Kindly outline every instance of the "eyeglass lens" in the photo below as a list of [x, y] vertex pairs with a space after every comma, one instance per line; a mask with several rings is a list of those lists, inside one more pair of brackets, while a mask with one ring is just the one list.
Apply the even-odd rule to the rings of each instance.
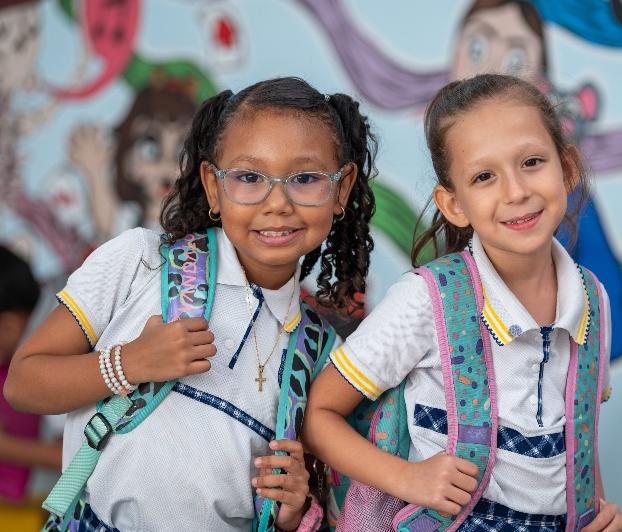
[[[283, 184], [286, 188], [286, 192], [292, 201], [302, 205], [314, 205], [325, 202], [330, 195], [332, 187], [331, 178], [326, 174], [314, 172], [302, 172], [293, 175]], [[232, 170], [227, 172], [223, 183], [226, 194], [232, 201], [249, 204], [261, 202], [266, 196], [270, 188], [270, 183], [268, 179], [259, 173], [247, 170]]]

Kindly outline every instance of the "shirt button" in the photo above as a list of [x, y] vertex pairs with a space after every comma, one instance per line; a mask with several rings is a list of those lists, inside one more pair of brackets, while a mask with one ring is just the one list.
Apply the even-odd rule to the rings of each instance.
[[539, 373], [540, 369], [540, 365], [536, 363], [534, 363], [531, 369], [533, 373]]
[[231, 349], [235, 346], [234, 341], [231, 339], [226, 339], [224, 343], [225, 348], [230, 350]]
[[535, 395], [531, 395], [529, 399], [530, 403], [534, 405], [537, 404], [538, 400], [536, 396]]

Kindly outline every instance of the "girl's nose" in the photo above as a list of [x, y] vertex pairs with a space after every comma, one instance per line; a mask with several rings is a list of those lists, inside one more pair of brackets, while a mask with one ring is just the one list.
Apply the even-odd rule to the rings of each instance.
[[526, 179], [520, 172], [515, 171], [507, 172], [505, 179], [503, 180], [504, 186], [504, 194], [506, 202], [511, 203], [521, 203], [531, 195], [531, 191]]
[[285, 185], [281, 180], [276, 180], [272, 182], [272, 187], [267, 197], [263, 203], [263, 209], [265, 213], [282, 214], [290, 214], [293, 210], [293, 205], [285, 192]]

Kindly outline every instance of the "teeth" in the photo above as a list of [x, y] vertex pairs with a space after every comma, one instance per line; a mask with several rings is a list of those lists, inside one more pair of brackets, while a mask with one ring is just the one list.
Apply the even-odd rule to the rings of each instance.
[[531, 219], [535, 218], [535, 215], [528, 218], [523, 219], [514, 221], [506, 222], [505, 223], [509, 225], [513, 225], [526, 222], [531, 220]]
[[294, 232], [291, 230], [289, 231], [278, 232], [270, 231], [259, 231], [260, 234], [266, 236], [270, 237], [274, 237], [285, 236], [290, 234]]

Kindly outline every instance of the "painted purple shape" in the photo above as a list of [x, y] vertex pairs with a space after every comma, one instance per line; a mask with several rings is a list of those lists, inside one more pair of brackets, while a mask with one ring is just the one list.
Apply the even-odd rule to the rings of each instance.
[[381, 51], [380, 47], [362, 32], [349, 17], [342, 3], [338, 0], [297, 0], [315, 16], [328, 35], [340, 59], [343, 66], [359, 93], [377, 107], [389, 110], [400, 110], [423, 107], [439, 89], [449, 82], [449, 74], [448, 70], [421, 72], [402, 66]]
[[421, 514], [421, 515], [409, 523], [406, 528], [412, 532], [435, 532], [442, 524], [441, 522], [433, 518], [427, 514]]
[[622, 145], [622, 129], [599, 132], [587, 132], [580, 143], [581, 151], [588, 161], [591, 169], [594, 173], [599, 174], [622, 169], [622, 151], [620, 148]]
[[464, 443], [472, 443], [490, 446], [491, 438], [492, 435], [490, 427], [465, 425], [458, 423], [458, 441]]

